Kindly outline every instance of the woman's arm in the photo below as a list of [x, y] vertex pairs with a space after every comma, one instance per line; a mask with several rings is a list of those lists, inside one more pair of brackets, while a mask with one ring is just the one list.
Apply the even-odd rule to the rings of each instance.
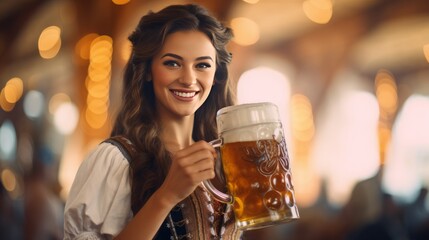
[[155, 235], [168, 215], [171, 209], [176, 205], [164, 198], [162, 193], [160, 191], [156, 191], [148, 200], [144, 206], [135, 216], [128, 224], [124, 229], [114, 240], [122, 240], [120, 239], [128, 240], [137, 239], [141, 240], [146, 239], [153, 239]]
[[202, 141], [190, 146], [175, 153], [172, 158], [172, 164], [165, 180], [161, 187], [152, 195], [141, 209], [115, 239], [118, 240], [131, 240], [136, 239], [140, 240], [153, 239], [159, 228], [174, 206], [192, 193], [195, 189], [203, 180], [214, 178], [214, 161], [216, 153], [211, 145], [206, 142]]

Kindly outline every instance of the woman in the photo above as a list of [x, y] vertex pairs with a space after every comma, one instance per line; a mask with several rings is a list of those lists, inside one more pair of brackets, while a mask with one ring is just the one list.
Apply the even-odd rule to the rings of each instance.
[[65, 239], [221, 239], [239, 238], [240, 234], [234, 227], [233, 217], [229, 207], [211, 198], [200, 186], [201, 181], [215, 178], [215, 166], [216, 152], [207, 141], [216, 139], [215, 113], [221, 108], [233, 104], [228, 81], [228, 65], [231, 60], [231, 55], [226, 49], [226, 45], [232, 37], [232, 30], [224, 26], [203, 8], [196, 5], [172, 5], [156, 13], [151, 12], [142, 18], [137, 27], [129, 38], [132, 44], [132, 53], [125, 70], [124, 79], [123, 104], [111, 136], [122, 136], [132, 143], [131, 148], [136, 150], [129, 164], [122, 150], [107, 142], [101, 143], [82, 164], [75, 178], [65, 209]]

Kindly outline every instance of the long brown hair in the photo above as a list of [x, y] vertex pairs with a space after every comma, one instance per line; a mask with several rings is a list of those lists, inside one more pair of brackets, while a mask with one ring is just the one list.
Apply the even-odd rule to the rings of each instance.
[[234, 104], [229, 82], [228, 66], [232, 57], [225, 47], [232, 37], [232, 30], [221, 23], [209, 14], [207, 10], [195, 4], [187, 5], [171, 5], [156, 13], [150, 12], [142, 17], [134, 32], [129, 36], [132, 46], [132, 54], [125, 68], [123, 90], [123, 104], [117, 118], [111, 135], [124, 135], [130, 139], [139, 151], [138, 155], [130, 165], [131, 187], [131, 201], [132, 209], [135, 215], [148, 199], [162, 184], [166, 176], [171, 161], [169, 154], [160, 138], [161, 126], [156, 118], [155, 99], [150, 70], [153, 56], [160, 51], [167, 36], [177, 31], [194, 30], [200, 31], [208, 36], [216, 50], [216, 62], [215, 83], [207, 99], [200, 108], [196, 111], [193, 132], [194, 141], [203, 140], [210, 141], [217, 137], [215, 120], [217, 109]]

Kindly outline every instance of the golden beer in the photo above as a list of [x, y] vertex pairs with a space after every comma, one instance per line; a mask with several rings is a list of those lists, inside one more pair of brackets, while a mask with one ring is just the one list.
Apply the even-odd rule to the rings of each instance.
[[203, 186], [218, 200], [232, 205], [237, 227], [243, 230], [256, 229], [290, 221], [299, 218], [299, 214], [294, 195], [289, 158], [281, 122], [279, 116], [277, 106], [271, 103], [253, 103], [226, 107], [218, 111], [216, 119], [218, 128], [219, 138], [210, 142], [214, 147], [219, 148], [223, 172], [226, 182], [228, 193], [224, 193], [216, 189], [210, 181], [203, 181]]
[[221, 156], [226, 179], [229, 192], [234, 198], [233, 208], [239, 228], [253, 229], [271, 225], [277, 221], [282, 222], [286, 222], [297, 217], [297, 213], [289, 164], [289, 159], [284, 138], [279, 142], [273, 139], [269, 140], [264, 140], [228, 143], [224, 144], [221, 148]]

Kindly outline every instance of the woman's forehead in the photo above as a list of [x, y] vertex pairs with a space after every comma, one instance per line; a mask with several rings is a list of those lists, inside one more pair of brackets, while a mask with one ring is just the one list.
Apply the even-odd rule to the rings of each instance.
[[216, 51], [211, 41], [207, 35], [199, 31], [193, 30], [188, 31], [179, 31], [168, 35], [160, 52], [161, 56], [167, 53], [173, 53], [180, 56], [190, 58], [197, 58], [203, 56], [209, 56], [213, 58], [216, 56]]

